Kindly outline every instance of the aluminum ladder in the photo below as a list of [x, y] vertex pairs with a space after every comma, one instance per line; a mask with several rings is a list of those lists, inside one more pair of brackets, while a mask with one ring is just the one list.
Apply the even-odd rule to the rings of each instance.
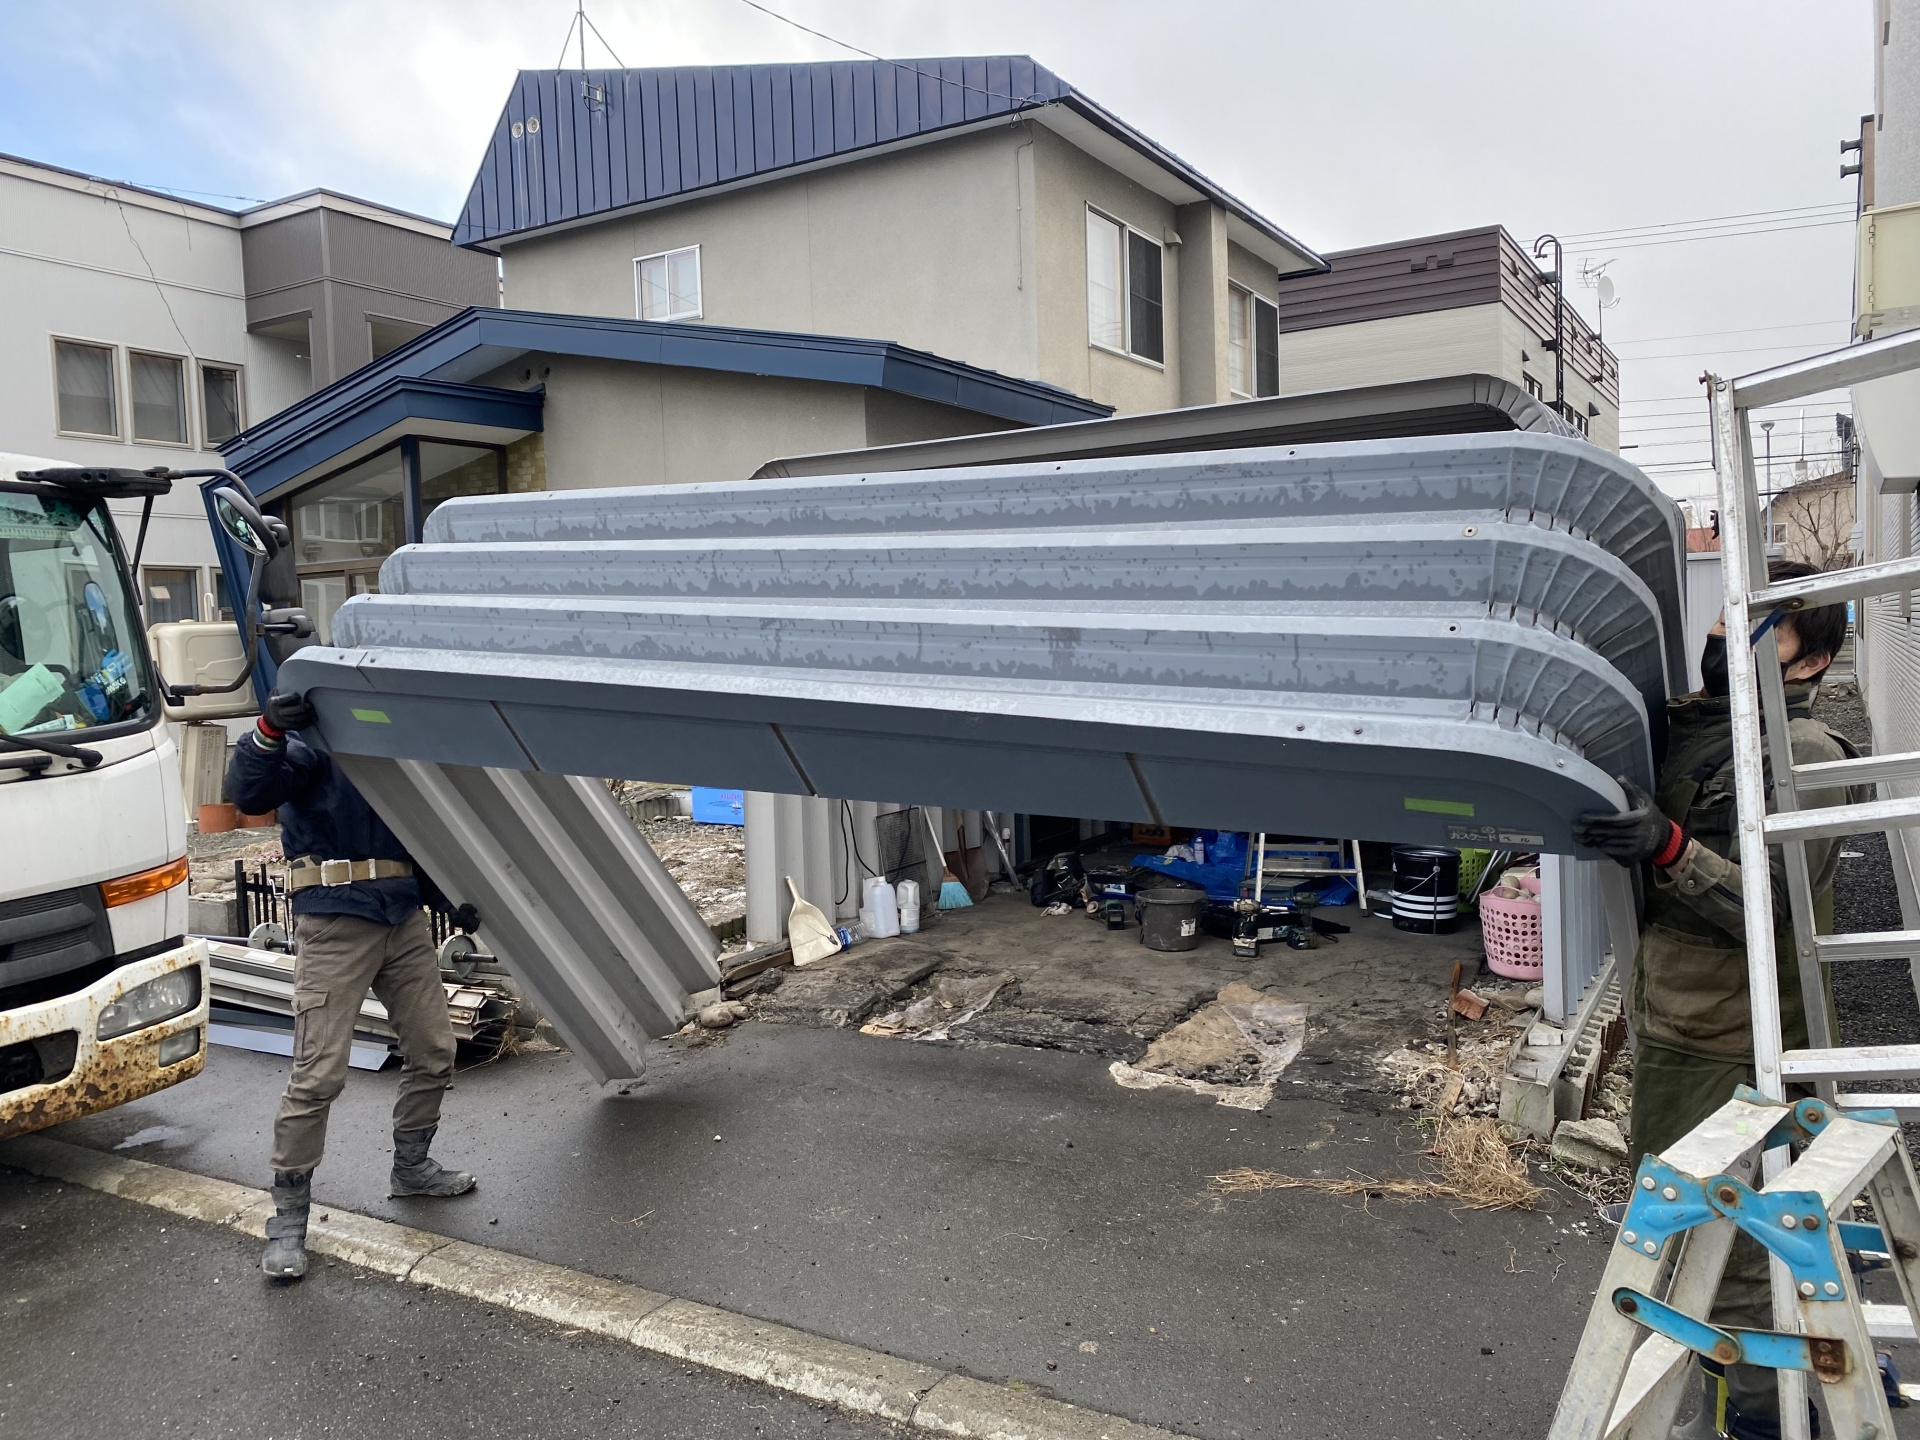
[[[1920, 1045], [1838, 1046], [1823, 980], [1822, 964], [1845, 960], [1920, 957], [1920, 931], [1820, 935], [1816, 928], [1806, 841], [1920, 825], [1920, 796], [1805, 809], [1799, 791], [1920, 778], [1920, 753], [1881, 755], [1803, 766], [1793, 763], [1781, 667], [1756, 661], [1754, 648], [1778, 617], [1804, 607], [1920, 589], [1920, 557], [1855, 567], [1770, 586], [1749, 421], [1750, 411], [1920, 367], [1920, 331], [1910, 331], [1729, 381], [1708, 376], [1720, 508], [1732, 727], [1757, 1101], [1783, 1108], [1786, 1085], [1813, 1086], [1820, 1100], [1803, 1102], [1821, 1122], [1795, 1137], [1814, 1141], [1797, 1163], [1783, 1144], [1763, 1150], [1764, 1195], [1818, 1191], [1836, 1222], [1864, 1188], [1908, 1254], [1895, 1262], [1906, 1305], [1862, 1308], [1841, 1255], [1842, 1306], [1803, 1293], [1808, 1279], [1770, 1243], [1776, 1333], [1755, 1343], [1750, 1362], [1778, 1365], [1784, 1440], [1807, 1440], [1806, 1376], [1816, 1374], [1842, 1440], [1891, 1436], [1885, 1402], [1853, 1393], [1878, 1380], [1868, 1337], [1913, 1338], [1920, 1217], [1895, 1116], [1920, 1113], [1920, 1093], [1838, 1093], [1837, 1084], [1920, 1076]], [[1624, 1267], [1621, 1247], [1614, 1253], [1554, 1421], [1554, 1440], [1631, 1434], [1663, 1440], [1680, 1399], [1689, 1346], [1711, 1355], [1727, 1338], [1704, 1323], [1732, 1241], [1736, 1221], [1725, 1206], [1701, 1216], [1678, 1264], [1647, 1225], [1647, 1207], [1660, 1198], [1691, 1194], [1686, 1176], [1714, 1195], [1718, 1181], [1761, 1152], [1760, 1135], [1781, 1127], [1729, 1105], [1663, 1157], [1646, 1157], [1618, 1247], [1639, 1246], [1648, 1259]], [[1781, 849], [1810, 1046], [1783, 1048], [1769, 848]], [[1854, 1163], [1847, 1194], [1829, 1165], [1808, 1167], [1828, 1135], [1864, 1133], [1869, 1119], [1892, 1146], [1894, 1160]], [[1793, 1348], [1799, 1337], [1843, 1342], [1860, 1387]], [[1630, 1320], [1615, 1307], [1622, 1286], [1652, 1298], [1650, 1265], [1670, 1267], [1665, 1296]], [[1728, 1137], [1722, 1121], [1757, 1131]], [[1842, 1234], [1829, 1226], [1831, 1246], [1839, 1257]]]
[[[1814, 1376], [1838, 1440], [1891, 1440], [1895, 1431], [1872, 1340], [1876, 1320], [1912, 1312], [1920, 1285], [1920, 1198], [1894, 1111], [1844, 1110], [1816, 1097], [1788, 1106], [1745, 1088], [1662, 1156], [1645, 1156], [1550, 1431], [1550, 1440], [1665, 1440], [1696, 1368], [1693, 1357], [1776, 1368], [1780, 1378], [1782, 1414], [1807, 1429], [1806, 1379]], [[1744, 1231], [1762, 1243], [1788, 1281], [1785, 1306], [1776, 1293], [1774, 1331], [1723, 1328], [1705, 1322], [1737, 1233]], [[1906, 1306], [1863, 1306], [1849, 1255], [1893, 1270]], [[1758, 1190], [1751, 1183], [1764, 1153], [1769, 1171], [1791, 1143], [1805, 1148]], [[1870, 1195], [1879, 1224], [1854, 1223], [1853, 1201]]]

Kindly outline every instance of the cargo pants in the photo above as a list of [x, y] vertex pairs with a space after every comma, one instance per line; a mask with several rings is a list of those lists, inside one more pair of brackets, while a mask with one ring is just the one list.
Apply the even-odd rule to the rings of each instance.
[[421, 1130], [438, 1124], [443, 1093], [452, 1080], [455, 1046], [436, 954], [424, 914], [416, 913], [394, 926], [345, 915], [305, 915], [297, 917], [293, 1072], [275, 1119], [272, 1167], [277, 1173], [313, 1170], [322, 1158], [330, 1105], [345, 1085], [355, 1022], [368, 988], [387, 1008], [405, 1063], [392, 1115], [395, 1131]]

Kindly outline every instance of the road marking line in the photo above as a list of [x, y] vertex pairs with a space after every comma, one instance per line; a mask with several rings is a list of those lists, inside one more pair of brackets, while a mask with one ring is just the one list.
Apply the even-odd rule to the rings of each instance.
[[[1193, 1440], [1183, 1435], [631, 1285], [314, 1202], [307, 1248], [348, 1263], [571, 1328], [588, 1330], [666, 1356], [858, 1413], [877, 1416], [942, 1434], [986, 1440]], [[36, 1135], [0, 1143], [0, 1163], [260, 1238], [273, 1207], [267, 1192]]]

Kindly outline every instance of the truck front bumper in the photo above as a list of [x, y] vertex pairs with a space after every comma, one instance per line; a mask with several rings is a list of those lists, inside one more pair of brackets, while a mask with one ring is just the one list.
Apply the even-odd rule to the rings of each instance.
[[[197, 1075], [204, 1068], [209, 1007], [208, 952], [205, 940], [195, 940], [120, 967], [91, 986], [69, 995], [0, 1013], [0, 1049], [36, 1041], [43, 1042], [42, 1053], [64, 1053], [64, 1046], [73, 1045], [72, 1067], [57, 1078], [0, 1092], [0, 1139], [34, 1131], [136, 1099]], [[101, 1011], [128, 992], [173, 971], [191, 967], [199, 969], [199, 1002], [192, 1010], [110, 1039], [97, 1039]], [[181, 1053], [181, 1041], [169, 1047], [169, 1063], [161, 1064], [161, 1047], [165, 1040], [194, 1031], [193, 1049]]]

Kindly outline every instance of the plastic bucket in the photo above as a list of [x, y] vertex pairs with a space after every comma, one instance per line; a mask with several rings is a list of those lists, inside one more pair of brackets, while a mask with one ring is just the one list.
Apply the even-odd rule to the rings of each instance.
[[1421, 934], [1451, 933], [1458, 927], [1459, 913], [1460, 855], [1454, 850], [1437, 847], [1394, 847], [1392, 854], [1391, 909], [1394, 928]]
[[1166, 952], [1189, 951], [1199, 945], [1201, 916], [1209, 900], [1203, 890], [1161, 888], [1142, 892], [1135, 898], [1140, 914], [1141, 942], [1151, 949]]

